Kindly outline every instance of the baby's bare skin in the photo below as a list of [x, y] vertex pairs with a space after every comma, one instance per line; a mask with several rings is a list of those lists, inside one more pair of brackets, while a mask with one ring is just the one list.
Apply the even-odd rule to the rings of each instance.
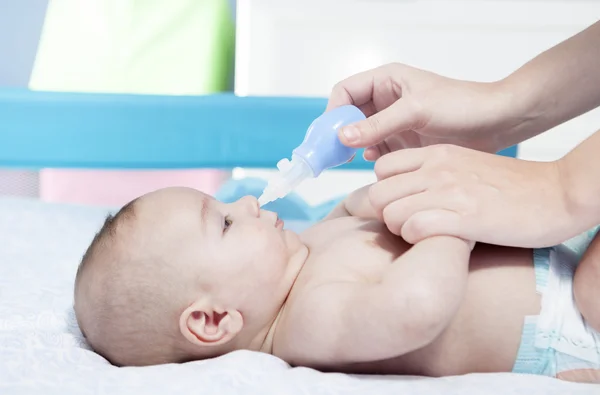
[[[450, 324], [428, 345], [405, 354], [400, 349], [394, 357], [378, 358], [371, 356], [371, 360], [337, 361], [334, 356], [325, 361], [321, 356], [327, 354], [334, 355], [336, 350], [326, 350], [327, 345], [320, 341], [327, 332], [353, 329], [319, 325], [327, 317], [320, 317], [318, 311], [329, 311], [334, 315], [339, 306], [328, 306], [336, 289], [332, 284], [348, 282], [379, 283], [395, 260], [411, 247], [400, 238], [392, 234], [378, 220], [357, 218], [349, 216], [327, 220], [305, 231], [300, 238], [309, 248], [310, 254], [298, 277], [277, 325], [273, 341], [273, 353], [293, 364], [307, 365], [323, 370], [363, 373], [427, 375], [432, 376], [452, 375], [476, 372], [507, 372], [512, 370], [519, 346], [524, 316], [540, 314], [540, 298], [535, 291], [535, 279], [531, 250], [479, 245], [472, 252], [465, 296]], [[316, 310], [314, 304], [316, 298], [326, 307]], [[387, 341], [374, 335], [372, 339], [373, 344]], [[364, 319], [369, 320], [372, 312], [363, 311]], [[324, 297], [313, 298], [314, 293], [321, 293]], [[398, 328], [397, 335], [404, 336], [402, 329]], [[344, 345], [349, 348], [356, 347], [356, 343]], [[440, 266], [447, 263], [440, 259]], [[419, 265], [419, 261], [409, 263]]]
[[[353, 193], [323, 220], [300, 235], [283, 228], [275, 213], [260, 209], [255, 198], [248, 197], [226, 204], [190, 188], [168, 188], [143, 195], [115, 218], [109, 218], [84, 257], [76, 277], [75, 310], [80, 327], [93, 348], [111, 362], [121, 366], [139, 366], [190, 361], [214, 357], [242, 349], [271, 353], [292, 364], [337, 372], [439, 376], [481, 372], [511, 372], [519, 345], [525, 316], [540, 314], [540, 297], [536, 294], [532, 250], [479, 245], [450, 236], [433, 236], [411, 246], [389, 232], [373, 211], [366, 187]], [[596, 237], [580, 262], [573, 281], [573, 292], [577, 305], [590, 326], [600, 331], [600, 314], [597, 305], [600, 276], [600, 237]], [[566, 380], [600, 382], [600, 371], [562, 371], [559, 377]]]

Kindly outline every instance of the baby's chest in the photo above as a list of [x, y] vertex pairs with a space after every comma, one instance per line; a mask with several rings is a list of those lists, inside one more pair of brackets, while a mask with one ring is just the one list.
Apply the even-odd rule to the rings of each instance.
[[305, 240], [309, 246], [311, 253], [304, 269], [314, 280], [348, 280], [352, 278], [367, 281], [378, 281], [382, 273], [399, 256], [407, 250], [408, 246], [402, 239], [390, 233], [383, 225], [376, 221], [367, 221], [354, 218], [340, 218], [320, 225], [311, 230], [311, 234], [306, 235]]

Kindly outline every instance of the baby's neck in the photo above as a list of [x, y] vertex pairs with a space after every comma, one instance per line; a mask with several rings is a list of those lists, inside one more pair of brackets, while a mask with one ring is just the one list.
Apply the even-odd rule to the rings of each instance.
[[271, 324], [269, 328], [262, 344], [259, 351], [264, 353], [273, 354], [273, 342], [275, 333], [279, 322], [285, 307], [285, 303], [279, 311], [273, 322]]
[[259, 351], [264, 353], [273, 354], [273, 345], [276, 331], [289, 300], [289, 296], [293, 289], [297, 279], [304, 266], [305, 263], [310, 255], [310, 250], [307, 245], [304, 245], [300, 253], [292, 258], [296, 262], [289, 262], [294, 265], [298, 265], [298, 269], [295, 274], [294, 279], [284, 302], [281, 306], [276, 316], [269, 326], [266, 327], [267, 331], [261, 346], [260, 345]]

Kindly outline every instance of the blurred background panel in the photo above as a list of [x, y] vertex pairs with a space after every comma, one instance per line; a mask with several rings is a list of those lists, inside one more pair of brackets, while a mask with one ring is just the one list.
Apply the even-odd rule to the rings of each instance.
[[[237, 12], [236, 74], [235, 92], [240, 95], [274, 95], [327, 96], [335, 83], [352, 74], [390, 62], [402, 62], [454, 78], [482, 81], [493, 81], [504, 77], [538, 54], [580, 31], [600, 19], [600, 1], [591, 0], [319, 0], [239, 0]], [[519, 145], [518, 156], [525, 159], [547, 161], [561, 157], [581, 141], [600, 128], [600, 108]], [[372, 173], [361, 171], [328, 171], [320, 179], [307, 182], [299, 188], [306, 197], [316, 201], [350, 191], [374, 180]], [[270, 171], [250, 170], [246, 175], [267, 176]]]
[[[0, 0], [2, 4], [2, 18], [13, 22], [1, 25], [0, 58], [7, 59], [11, 66], [9, 72], [0, 72], [15, 81], [7, 85], [25, 87], [35, 90], [58, 91], [182, 95], [201, 95], [231, 90], [233, 82], [235, 26], [234, 19], [235, 4], [230, 0], [150, 0], [146, 1], [126, 0], [62, 0], [49, 2]], [[3, 171], [0, 175], [0, 193], [17, 195], [38, 196], [46, 201], [109, 205], [121, 205], [142, 194], [167, 186], [189, 186], [214, 194], [224, 180], [229, 178], [231, 172], [211, 169], [124, 171], [45, 169], [39, 172]], [[18, 54], [19, 62], [12, 64], [13, 52]], [[22, 71], [17, 81], [14, 77], [14, 69]], [[14, 40], [14, 36], [23, 36], [24, 39]], [[165, 139], [170, 131], [165, 130]]]
[[[454, 78], [487, 81], [503, 78], [528, 60], [600, 19], [600, 0], [276, 0], [149, 0], [144, 2], [129, 0], [56, 0], [0, 0], [0, 86], [23, 87], [40, 90], [65, 90], [89, 92], [126, 92], [146, 94], [158, 93], [179, 95], [204, 94], [234, 89], [237, 95], [327, 97], [335, 82], [357, 72], [391, 62], [402, 62]], [[0, 170], [0, 193], [40, 197], [46, 200], [101, 204], [121, 204], [141, 193], [168, 185], [189, 185], [213, 194], [227, 178], [269, 177], [273, 169], [236, 169], [231, 173], [213, 170], [167, 171], [85, 171], [45, 169], [41, 172]], [[519, 145], [518, 156], [525, 159], [546, 161], [559, 158], [600, 127], [600, 110], [594, 110]], [[375, 180], [371, 171], [329, 170], [317, 180], [306, 181], [297, 192], [314, 205], [334, 198]]]
[[[0, 87], [7, 87], [24, 88], [28, 85], [36, 54], [43, 23], [47, 7], [48, 0], [0, 0]], [[38, 195], [39, 185], [39, 173], [35, 171], [8, 170], [0, 169], [0, 195], [6, 194], [32, 197]]]

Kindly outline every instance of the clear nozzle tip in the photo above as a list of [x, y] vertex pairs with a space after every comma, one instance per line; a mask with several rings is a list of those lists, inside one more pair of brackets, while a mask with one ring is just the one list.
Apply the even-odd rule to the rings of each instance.
[[271, 199], [264, 191], [258, 199], [258, 203], [260, 207], [262, 207], [267, 204], [274, 200], [275, 199]]
[[279, 172], [268, 183], [261, 196], [259, 197], [258, 202], [261, 207], [268, 203], [284, 197], [303, 181], [307, 178], [314, 177], [313, 172], [306, 162], [294, 155], [293, 154], [292, 161], [283, 158], [277, 165]]

